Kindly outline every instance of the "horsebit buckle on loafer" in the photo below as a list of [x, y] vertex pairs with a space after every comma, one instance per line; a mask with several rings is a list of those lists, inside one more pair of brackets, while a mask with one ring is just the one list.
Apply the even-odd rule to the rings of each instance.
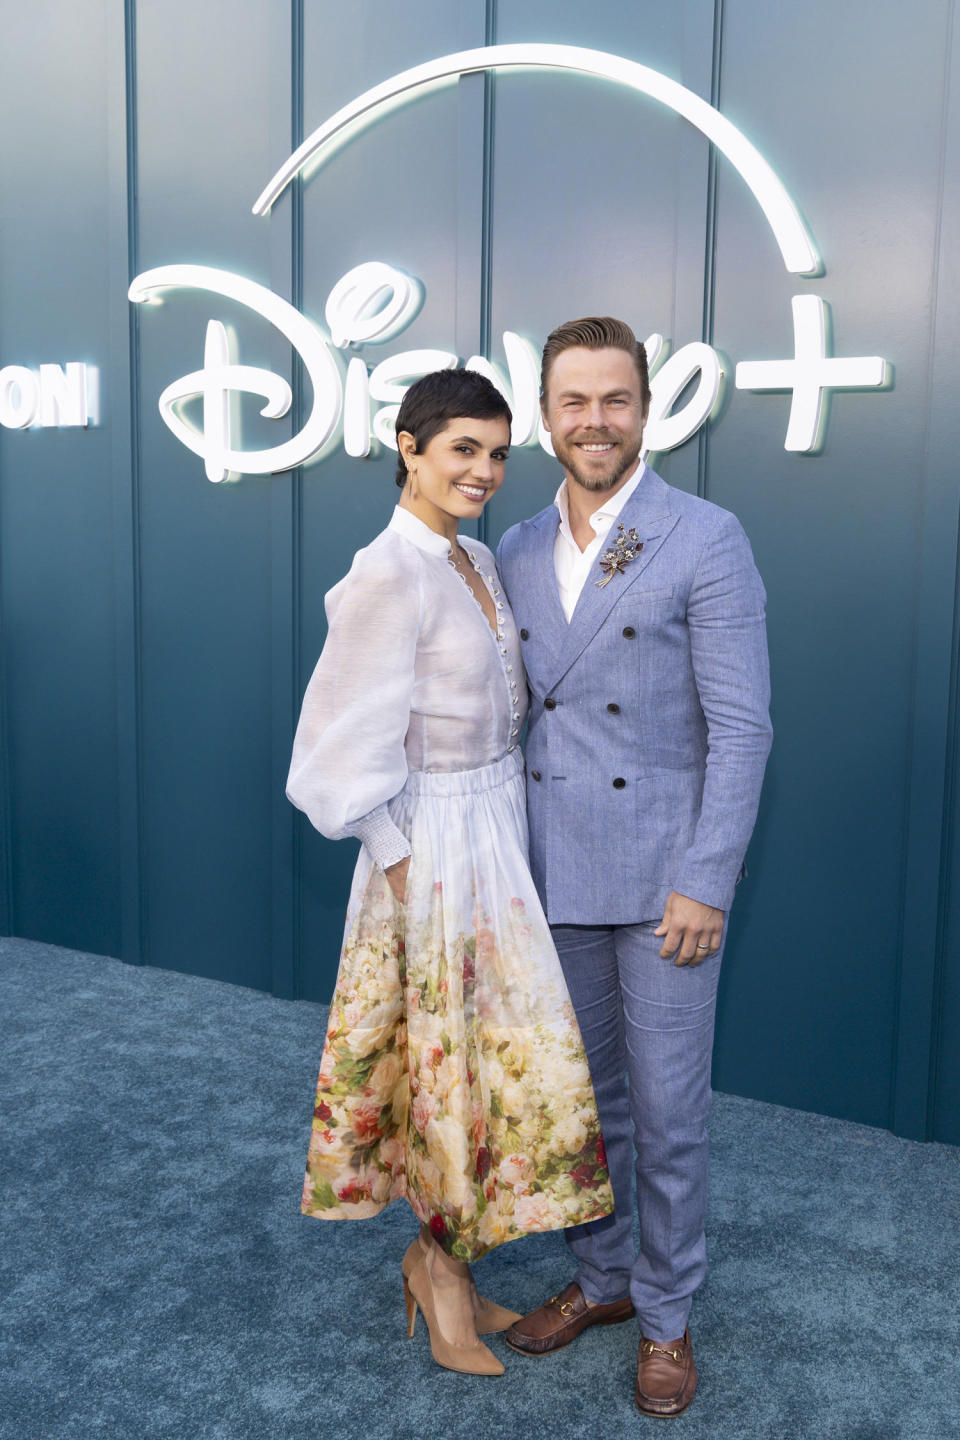
[[573, 1305], [570, 1302], [558, 1303], [560, 1296], [556, 1295], [550, 1298], [549, 1304], [556, 1307], [562, 1315], [566, 1318], [575, 1313]]
[[681, 1363], [684, 1357], [682, 1351], [658, 1345], [647, 1339], [643, 1339], [641, 1343], [641, 1350], [645, 1358], [657, 1353], [670, 1357], [676, 1363]]

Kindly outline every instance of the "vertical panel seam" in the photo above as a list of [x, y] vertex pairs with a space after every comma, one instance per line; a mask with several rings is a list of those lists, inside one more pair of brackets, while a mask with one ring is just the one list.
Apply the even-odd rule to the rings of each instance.
[[951, 896], [951, 874], [954, 846], [953, 828], [951, 820], [956, 790], [955, 771], [960, 743], [960, 666], [956, 657], [960, 640], [960, 536], [958, 536], [952, 641], [952, 652], [945, 765], [945, 777], [941, 827], [941, 859], [937, 899], [937, 920], [935, 937], [926, 1138], [934, 1139], [937, 1115], [937, 1098], [941, 1068], [943, 993], [949, 907]]
[[490, 359], [492, 344], [491, 324], [492, 302], [492, 194], [493, 168], [494, 78], [491, 72], [486, 71], [484, 77], [482, 183], [482, 212], [480, 300], [481, 312], [479, 322], [480, 352]]
[[496, 43], [497, 19], [497, 8], [498, 0], [486, 0], [485, 27], [485, 45], [490, 46]]
[[[958, 742], [958, 694], [957, 643], [960, 632], [960, 549], [955, 562], [954, 608], [951, 633], [951, 652], [940, 834], [940, 863], [938, 871], [930, 1023], [928, 1034], [927, 1089], [923, 1138], [931, 1139], [934, 1114], [940, 1004], [943, 973], [943, 950], [946, 933], [946, 908], [949, 897], [949, 868], [952, 852], [949, 821], [954, 789], [950, 761]], [[909, 690], [911, 698], [905, 741], [904, 812], [900, 868], [900, 895], [897, 918], [896, 955], [890, 1073], [889, 1121], [894, 1128], [898, 1110], [904, 969], [907, 938], [906, 923], [910, 835], [909, 822], [914, 779], [915, 711], [917, 696], [921, 615], [918, 608], [914, 619]], [[950, 0], [947, 18], [947, 33], [944, 58], [944, 82], [939, 141], [939, 177], [931, 271], [932, 280], [930, 333], [927, 354], [927, 402], [924, 426], [921, 475], [925, 483], [929, 476], [939, 298], [951, 68], [956, 0]], [[921, 558], [924, 498], [921, 503], [917, 535], [917, 560]]]
[[[149, 950], [147, 903], [142, 871], [145, 845], [142, 717], [141, 457], [142, 453], [141, 360], [140, 306], [128, 305], [131, 530], [129, 538], [132, 580], [131, 613], [133, 672], [133, 744], [135, 828], [135, 855], [133, 859], [133, 879], [136, 890], [136, 951], [139, 962], [147, 963]], [[139, 271], [139, 182], [137, 0], [124, 0], [127, 248], [128, 285]]]
[[[479, 324], [480, 353], [490, 359], [492, 351], [491, 319], [492, 315], [493, 196], [494, 133], [495, 117], [495, 76], [488, 69], [484, 74], [482, 174], [480, 311]], [[484, 44], [488, 46], [496, 44], [497, 14], [497, 0], [486, 0], [484, 22]], [[482, 543], [487, 544], [489, 531], [487, 508], [485, 506], [478, 525], [478, 537]]]
[[[960, 746], [960, 664], [957, 657], [960, 640], [960, 536], [958, 532], [958, 547], [956, 560], [948, 711], [944, 771], [945, 778], [940, 832], [941, 836], [930, 1038], [930, 1063], [928, 1081], [927, 1136], [933, 1138], [935, 1131], [942, 1048], [943, 993], [954, 840], [952, 818], [956, 788], [955, 770]], [[935, 254], [934, 295], [929, 374], [933, 382], [940, 294], [939, 264], [942, 249], [948, 136], [956, 25], [956, 0], [950, 0], [945, 61], [945, 82], [941, 134], [940, 177]], [[933, 391], [932, 382], [925, 445], [929, 455], [929, 447]]]
[[[0, 796], [2, 800], [2, 814], [0, 818], [0, 934], [11, 935], [15, 933], [13, 898], [12, 847], [13, 843], [11, 773], [9, 751], [9, 728], [6, 650], [6, 632], [3, 601], [2, 574], [0, 569]], [[2, 492], [0, 492], [0, 505], [2, 505]]]
[[[714, 332], [717, 226], [717, 197], [718, 157], [716, 147], [710, 142], [708, 150], [707, 187], [704, 252], [703, 304], [701, 336], [705, 343], [712, 345]], [[713, 35], [710, 105], [719, 110], [720, 101], [724, 18], [724, 0], [714, 0]], [[699, 430], [698, 455], [697, 494], [705, 499], [708, 491], [709, 426], [705, 425]]]
[[[302, 597], [301, 574], [302, 546], [303, 468], [298, 467], [289, 477], [292, 488], [290, 548], [291, 623], [290, 646], [291, 703], [293, 716], [297, 714], [301, 688], [300, 664], [302, 633]], [[291, 152], [301, 144], [304, 133], [304, 61], [305, 21], [303, 0], [291, 0]], [[303, 996], [302, 943], [303, 919], [301, 897], [302, 831], [300, 817], [291, 813], [292, 839], [291, 873], [292, 877], [290, 901], [293, 907], [291, 973], [293, 999]], [[303, 303], [304, 213], [302, 176], [298, 174], [292, 185], [291, 204], [291, 304], [300, 311]], [[298, 356], [293, 356], [293, 429], [296, 434], [303, 426], [303, 366]]]

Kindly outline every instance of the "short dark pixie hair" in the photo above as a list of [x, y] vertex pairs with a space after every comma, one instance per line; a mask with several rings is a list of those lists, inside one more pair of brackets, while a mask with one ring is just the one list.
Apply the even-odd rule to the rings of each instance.
[[[410, 386], [403, 397], [395, 424], [396, 433], [407, 432], [413, 436], [417, 453], [421, 453], [435, 436], [452, 420], [459, 417], [481, 419], [504, 418], [509, 426], [512, 421], [512, 412], [504, 396], [483, 374], [470, 370], [457, 368], [438, 370], [425, 375]], [[406, 482], [407, 472], [402, 455], [398, 455], [396, 482], [401, 488]]]
[[548, 337], [543, 350], [541, 369], [541, 401], [545, 401], [550, 370], [556, 356], [566, 349], [579, 347], [596, 350], [604, 348], [619, 348], [630, 354], [635, 364], [640, 382], [641, 398], [644, 409], [648, 409], [650, 397], [647, 357], [644, 344], [638, 341], [629, 325], [611, 316], [594, 316], [568, 321], [555, 328]]

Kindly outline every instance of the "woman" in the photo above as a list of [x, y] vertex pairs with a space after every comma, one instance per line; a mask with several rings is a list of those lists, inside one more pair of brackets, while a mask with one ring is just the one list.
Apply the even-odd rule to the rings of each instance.
[[405, 1195], [422, 1224], [402, 1263], [411, 1336], [418, 1304], [426, 1314], [434, 1358], [449, 1369], [499, 1375], [504, 1368], [477, 1336], [505, 1329], [517, 1316], [477, 1296], [467, 1263], [517, 1235], [577, 1225], [610, 1212], [614, 1203], [582, 1040], [527, 865], [521, 733], [527, 698], [518, 638], [487, 547], [457, 535], [459, 521], [476, 519], [502, 482], [510, 435], [510, 409], [495, 387], [478, 373], [449, 369], [426, 376], [408, 389], [397, 418], [399, 504], [387, 529], [355, 557], [350, 573], [327, 595], [328, 638], [307, 690], [295, 740], [287, 794], [329, 839], [353, 835], [363, 840], [347, 911], [344, 943], [320, 1071], [302, 1210], [324, 1218], [363, 1218]]

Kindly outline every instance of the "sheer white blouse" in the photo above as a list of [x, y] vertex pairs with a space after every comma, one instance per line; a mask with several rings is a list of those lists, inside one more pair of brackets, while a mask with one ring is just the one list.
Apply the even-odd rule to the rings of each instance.
[[386, 803], [401, 791], [410, 771], [470, 770], [492, 763], [517, 747], [527, 705], [526, 686], [516, 628], [487, 546], [468, 538], [460, 542], [496, 604], [496, 636], [474, 595], [453, 566], [450, 544], [406, 509], [397, 508], [388, 527], [356, 555], [349, 573], [324, 597], [329, 633], [304, 697], [287, 784], [287, 796], [328, 839], [358, 836], [382, 869], [411, 853], [408, 841], [391, 819]]

